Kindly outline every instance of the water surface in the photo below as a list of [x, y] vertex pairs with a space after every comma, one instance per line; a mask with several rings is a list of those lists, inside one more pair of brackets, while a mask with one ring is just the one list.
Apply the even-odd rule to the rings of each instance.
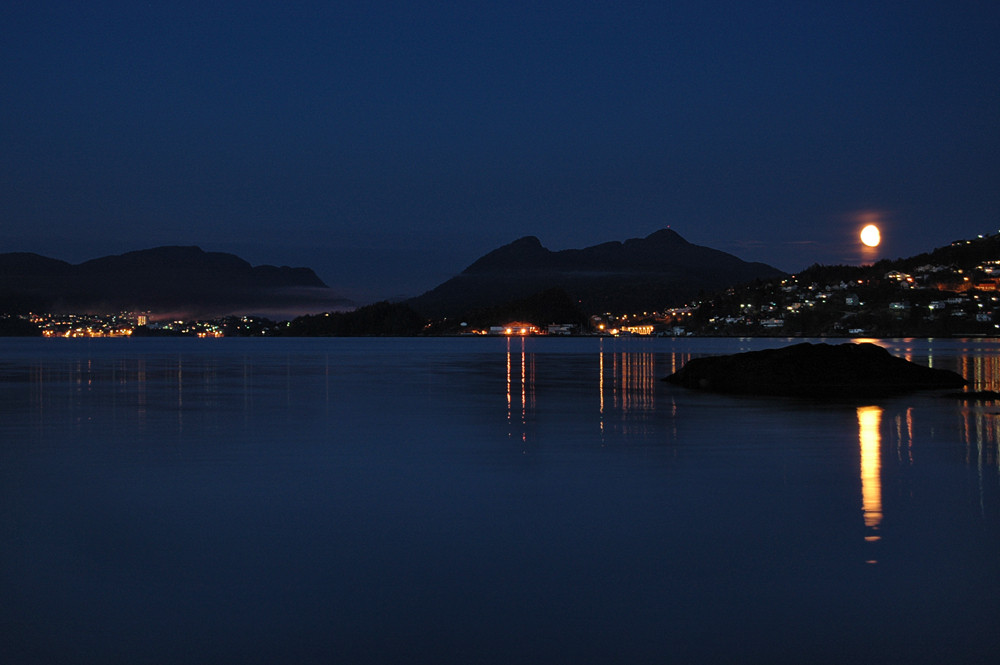
[[[435, 339], [11, 340], [0, 357], [0, 661], [13, 663], [528, 662], [995, 662], [1000, 614], [1000, 404], [968, 404], [931, 393], [861, 403], [726, 397], [685, 391], [659, 381], [692, 356], [783, 345], [787, 339]], [[881, 340], [895, 355], [961, 372], [979, 389], [1000, 387], [997, 340]]]

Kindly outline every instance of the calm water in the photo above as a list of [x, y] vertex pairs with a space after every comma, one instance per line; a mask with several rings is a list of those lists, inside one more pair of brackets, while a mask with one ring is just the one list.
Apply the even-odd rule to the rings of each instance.
[[[684, 391], [659, 381], [692, 356], [782, 345], [782, 340], [459, 339], [192, 340], [4, 340], [0, 368], [0, 663], [333, 663], [996, 662], [1000, 639], [1000, 404], [967, 405], [931, 394], [859, 403], [721, 397]], [[883, 341], [898, 356], [962, 372], [980, 388], [1000, 389], [1000, 343], [994, 340]]]

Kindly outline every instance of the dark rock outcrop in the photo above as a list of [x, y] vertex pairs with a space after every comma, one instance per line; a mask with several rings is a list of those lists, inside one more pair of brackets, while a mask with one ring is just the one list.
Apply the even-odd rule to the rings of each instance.
[[930, 368], [893, 356], [883, 348], [871, 343], [835, 345], [803, 343], [783, 348], [692, 359], [665, 381], [685, 387], [722, 393], [814, 397], [879, 397], [927, 389], [960, 388], [968, 383], [959, 375], [947, 370]]

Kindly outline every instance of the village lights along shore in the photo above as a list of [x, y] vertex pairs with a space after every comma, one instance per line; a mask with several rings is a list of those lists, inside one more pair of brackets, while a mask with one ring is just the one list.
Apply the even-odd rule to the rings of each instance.
[[[424, 318], [412, 334], [503, 336], [569, 335], [628, 336], [876, 336], [995, 336], [1000, 334], [1000, 235], [992, 235], [956, 242], [927, 254], [865, 266], [813, 266], [799, 274], [732, 288], [699, 301], [657, 311], [592, 314], [575, 322], [543, 321], [521, 318], [473, 324], [452, 318], [454, 328], [439, 325], [447, 322]], [[181, 336], [212, 338], [228, 336], [276, 336], [310, 334], [295, 326], [304, 316], [289, 322], [251, 316], [231, 316], [208, 320], [160, 319], [151, 311], [107, 314], [9, 314], [1, 319], [16, 334], [38, 334], [51, 338], [82, 337]], [[377, 304], [326, 317], [360, 315]], [[416, 318], [420, 316], [403, 305], [383, 305], [401, 308]], [[361, 335], [395, 334], [376, 329]]]

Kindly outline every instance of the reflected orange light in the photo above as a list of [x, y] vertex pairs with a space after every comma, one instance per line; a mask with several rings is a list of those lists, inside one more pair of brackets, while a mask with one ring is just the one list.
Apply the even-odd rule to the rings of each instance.
[[599, 412], [601, 416], [601, 427], [603, 431], [604, 402], [604, 363], [603, 340], [602, 342], [602, 349], [599, 355]]
[[877, 531], [882, 521], [882, 507], [880, 469], [880, 455], [881, 437], [880, 432], [882, 409], [876, 405], [857, 408], [857, 415], [859, 426], [859, 439], [860, 447], [863, 515], [867, 533], [865, 537], [865, 541], [877, 541], [881, 537], [873, 532]]
[[511, 358], [510, 341], [508, 338], [507, 343], [506, 366], [506, 391], [507, 413], [507, 418], [509, 424], [511, 421], [512, 396], [511, 391]]
[[[531, 406], [533, 411], [535, 405], [534, 384], [534, 378], [535, 370], [533, 357], [529, 359], [525, 346], [525, 340], [522, 336], [520, 341], [521, 347], [517, 359], [518, 352], [511, 349], [511, 340], [508, 336], [506, 343], [506, 388], [507, 420], [509, 425], [514, 426], [517, 421], [516, 417], [517, 395], [516, 391], [519, 383], [520, 391], [520, 438], [523, 443], [527, 441], [528, 406]], [[511, 429], [508, 436], [513, 436], [515, 430]], [[519, 368], [519, 376], [515, 376]]]

